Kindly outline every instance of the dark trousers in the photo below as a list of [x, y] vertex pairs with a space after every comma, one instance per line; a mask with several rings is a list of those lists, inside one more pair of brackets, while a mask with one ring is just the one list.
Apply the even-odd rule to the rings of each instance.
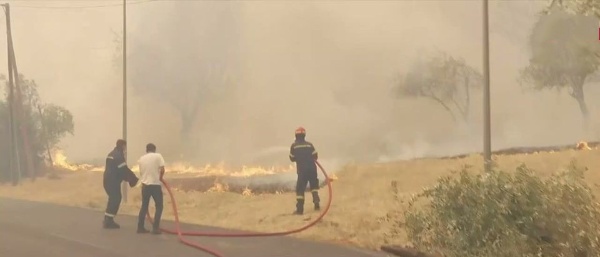
[[148, 212], [150, 198], [154, 199], [155, 207], [155, 211], [153, 229], [155, 230], [159, 229], [163, 208], [163, 196], [162, 189], [161, 185], [148, 185], [142, 184], [142, 205], [139, 213], [138, 220], [138, 228], [144, 228], [145, 218]]
[[318, 192], [319, 186], [319, 181], [316, 170], [305, 170], [307, 171], [300, 170], [298, 172], [298, 176], [296, 188], [297, 202], [296, 207], [297, 211], [303, 211], [304, 207], [304, 201], [305, 203], [304, 197], [307, 185], [309, 185], [311, 190], [313, 203], [318, 206], [320, 200]]
[[117, 213], [119, 209], [122, 198], [120, 185], [120, 181], [104, 181], [104, 186], [103, 184], [106, 194], [107, 192], [108, 198], [107, 206], [105, 210], [105, 216], [111, 218], [112, 218], [117, 215]]

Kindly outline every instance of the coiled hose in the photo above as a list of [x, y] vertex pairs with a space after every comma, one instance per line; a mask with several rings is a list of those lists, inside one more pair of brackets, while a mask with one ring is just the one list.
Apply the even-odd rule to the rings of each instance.
[[[200, 245], [185, 238], [185, 236], [214, 237], [259, 237], [282, 236], [301, 232], [315, 225], [326, 215], [330, 208], [332, 201], [333, 192], [330, 178], [327, 173], [319, 162], [315, 161], [316, 164], [324, 176], [326, 180], [329, 195], [327, 203], [321, 214], [316, 219], [302, 227], [286, 231], [274, 232], [240, 233], [212, 233], [188, 231], [182, 231], [179, 220], [177, 204], [169, 184], [163, 180], [162, 181], [169, 195], [175, 219], [175, 230], [162, 228], [160, 229], [165, 233], [177, 235], [180, 242], [191, 247], [205, 252], [217, 257], [224, 257], [224, 255], [213, 249]], [[154, 222], [148, 211], [147, 217], [150, 222]]]

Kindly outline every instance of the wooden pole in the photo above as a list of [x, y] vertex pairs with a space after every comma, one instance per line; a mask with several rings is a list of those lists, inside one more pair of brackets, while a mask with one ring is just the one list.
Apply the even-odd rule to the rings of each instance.
[[483, 154], [484, 160], [484, 168], [486, 172], [491, 170], [492, 166], [491, 141], [491, 124], [490, 89], [490, 72], [489, 49], [489, 21], [488, 0], [483, 0], [483, 63], [484, 81], [483, 100], [484, 104], [483, 108], [484, 122]]
[[[123, 135], [123, 139], [127, 141], [127, 40], [126, 42], [127, 36], [127, 29], [126, 31], [127, 25], [127, 9], [126, 0], [123, 0], [123, 44], [122, 48], [123, 52], [122, 55], [123, 65], [122, 63], [123, 69], [122, 74], [123, 84], [122, 88], [123, 92], [123, 105], [122, 103], [123, 108], [122, 119], [123, 117], [122, 124], [123, 126], [122, 131]], [[126, 203], [128, 198], [128, 186], [127, 182], [122, 182], [121, 187], [122, 201]], [[125, 152], [125, 158], [127, 162], [127, 152]]]
[[[15, 94], [13, 104], [13, 109], [15, 110], [15, 114], [17, 127], [21, 133], [21, 138], [22, 142], [15, 140], [19, 143], [22, 143], [24, 152], [26, 159], [27, 168], [28, 174], [32, 180], [35, 180], [36, 176], [31, 149], [27, 127], [23, 120], [25, 118], [25, 114], [23, 111], [23, 106], [22, 93], [20, 85], [20, 75], [18, 71], [15, 54], [14, 47], [12, 39], [12, 33], [10, 23], [10, 6], [6, 3], [7, 15], [9, 18], [7, 22], [8, 27], [7, 31], [7, 35], [9, 39], [9, 45], [10, 51], [9, 56], [12, 60], [12, 64], [14, 76]], [[17, 155], [19, 155], [19, 151], [17, 151]], [[20, 157], [19, 162], [20, 164]]]
[[13, 181], [13, 185], [17, 185], [20, 181], [21, 177], [21, 166], [19, 150], [19, 143], [17, 134], [18, 120], [15, 115], [16, 113], [14, 87], [14, 62], [11, 27], [10, 5], [7, 3], [2, 5], [4, 7], [6, 20], [7, 32], [8, 70], [8, 88], [9, 86], [8, 100], [10, 125], [11, 147], [10, 151], [11, 167], [11, 172]]

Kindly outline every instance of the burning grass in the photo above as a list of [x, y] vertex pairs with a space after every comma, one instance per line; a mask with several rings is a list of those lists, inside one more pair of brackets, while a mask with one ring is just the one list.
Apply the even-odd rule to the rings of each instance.
[[[228, 167], [224, 164], [212, 165], [209, 164], [202, 167], [195, 167], [185, 163], [174, 163], [166, 167], [167, 176], [172, 187], [188, 192], [190, 191], [207, 192], [232, 192], [246, 195], [255, 194], [276, 194], [295, 191], [295, 168], [293, 165], [277, 167], [262, 167], [258, 166], [254, 167], [243, 166], [236, 168]], [[83, 171], [102, 172], [105, 168], [87, 164], [76, 164], [68, 162], [66, 157], [62, 151], [58, 150], [53, 153], [54, 166], [55, 170], [79, 172]], [[131, 169], [138, 174], [139, 167], [135, 164]], [[332, 180], [336, 179], [336, 175], [332, 174], [330, 176]], [[321, 186], [324, 186], [326, 182], [321, 178]]]
[[[210, 164], [200, 167], [196, 167], [184, 162], [177, 162], [172, 164], [167, 164], [166, 170], [171, 174], [184, 175], [187, 177], [201, 177], [218, 176], [241, 177], [261, 176], [292, 172], [296, 169], [293, 165], [283, 166], [275, 167], [277, 166], [267, 167], [258, 166], [252, 167], [247, 166], [235, 167], [229, 167], [224, 163], [220, 163], [216, 165]], [[55, 150], [53, 153], [53, 166], [60, 169], [75, 171], [95, 171], [102, 172], [105, 167], [90, 165], [92, 164], [76, 164], [68, 161], [63, 151], [59, 150]], [[139, 172], [139, 167], [134, 164], [130, 164], [131, 169], [135, 172]]]

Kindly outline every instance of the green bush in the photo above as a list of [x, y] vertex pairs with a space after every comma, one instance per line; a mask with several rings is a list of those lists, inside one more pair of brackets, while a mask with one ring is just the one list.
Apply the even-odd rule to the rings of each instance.
[[579, 167], [573, 161], [566, 170], [545, 179], [538, 176], [523, 164], [512, 173], [496, 170], [483, 174], [476, 174], [467, 167], [451, 176], [442, 177], [434, 187], [426, 189], [412, 199], [405, 213], [405, 219], [397, 224], [405, 229], [408, 237], [415, 247], [421, 251], [433, 253], [437, 252], [449, 257], [498, 257], [535, 256], [571, 256], [575, 257], [592, 256], [600, 256], [600, 210], [592, 191], [585, 181], [584, 174], [585, 168]]

